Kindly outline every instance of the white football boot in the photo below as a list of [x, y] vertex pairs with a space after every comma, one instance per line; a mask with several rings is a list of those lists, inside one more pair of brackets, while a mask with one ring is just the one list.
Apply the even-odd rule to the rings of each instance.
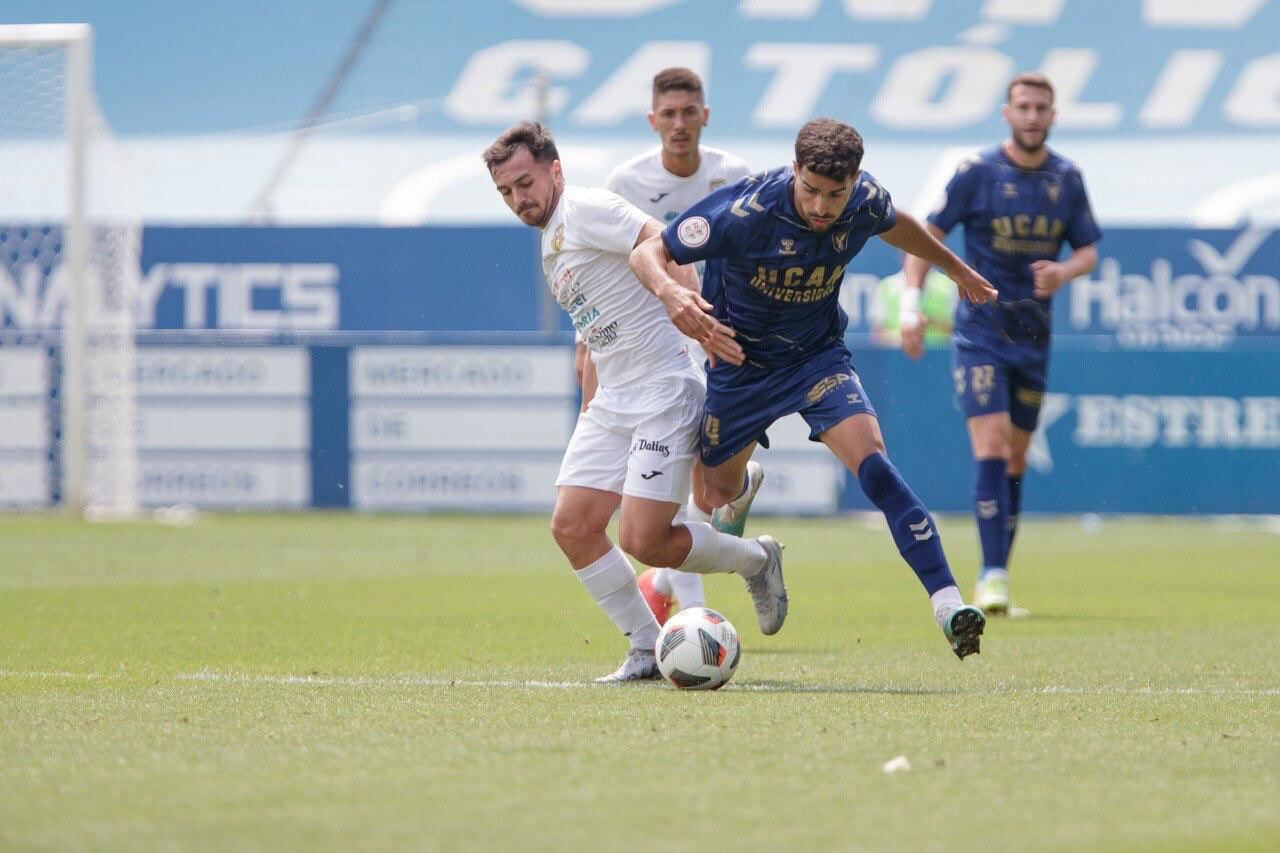
[[784, 546], [771, 536], [765, 535], [756, 539], [763, 546], [768, 556], [764, 566], [752, 575], [744, 578], [754, 604], [760, 629], [764, 635], [775, 635], [782, 627], [788, 613], [788, 596], [784, 581], [782, 567], [782, 551]]
[[622, 663], [613, 673], [595, 679], [595, 683], [610, 684], [658, 679], [662, 677], [658, 667], [655, 651], [651, 649], [633, 648], [628, 651], [626, 657]]

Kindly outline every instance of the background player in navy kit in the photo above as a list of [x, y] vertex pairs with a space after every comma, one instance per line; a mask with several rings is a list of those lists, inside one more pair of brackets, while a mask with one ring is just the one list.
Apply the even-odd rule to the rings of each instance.
[[710, 369], [700, 448], [709, 505], [728, 504], [744, 487], [744, 470], [757, 443], [767, 443], [766, 430], [777, 419], [798, 411], [809, 423], [812, 440], [824, 442], [857, 477], [866, 495], [883, 511], [899, 550], [930, 594], [935, 617], [959, 658], [978, 651], [985, 619], [979, 610], [963, 604], [930, 515], [888, 459], [876, 415], [851, 365], [844, 333], [848, 318], [838, 304], [838, 291], [846, 266], [872, 235], [927, 259], [947, 271], [966, 298], [979, 302], [994, 299], [997, 291], [907, 215], [896, 213], [888, 193], [869, 174], [859, 171], [864, 147], [856, 130], [831, 118], [810, 120], [797, 134], [794, 164], [752, 176], [711, 194], [633, 251], [631, 265], [644, 284], [662, 300], [678, 329], [690, 335], [705, 334], [705, 301], [670, 278], [666, 264], [707, 261], [702, 289], [716, 318], [733, 329], [746, 357], [742, 366], [720, 364]]
[[[964, 162], [946, 187], [945, 197], [928, 219], [928, 230], [940, 240], [954, 225], [963, 224], [966, 260], [999, 288], [999, 302], [982, 305], [958, 303], [953, 341], [953, 374], [958, 403], [966, 417], [976, 468], [974, 499], [983, 560], [974, 602], [988, 613], [1025, 615], [1010, 602], [1007, 567], [1020, 506], [1027, 450], [1037, 421], [1045, 387], [1051, 328], [1051, 296], [1067, 282], [1094, 269], [1098, 260], [1094, 244], [1102, 237], [1093, 217], [1080, 169], [1044, 145], [1055, 117], [1052, 84], [1043, 74], [1022, 74], [1011, 81], [1003, 114], [1011, 129], [1010, 138]], [[918, 315], [919, 295], [930, 262], [908, 255], [903, 266], [908, 286], [900, 317], [904, 350], [914, 358], [922, 353], [923, 318]], [[1067, 261], [1057, 261], [1064, 240], [1074, 249]]]

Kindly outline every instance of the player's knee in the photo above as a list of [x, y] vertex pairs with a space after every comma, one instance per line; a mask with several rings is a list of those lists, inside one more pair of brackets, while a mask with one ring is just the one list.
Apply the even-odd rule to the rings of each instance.
[[558, 508], [552, 515], [551, 526], [551, 532], [555, 540], [562, 550], [572, 549], [574, 545], [583, 541], [593, 536], [599, 532], [591, 520], [583, 515], [564, 511]]
[[662, 565], [666, 541], [669, 537], [669, 530], [659, 531], [637, 525], [623, 525], [619, 531], [619, 543], [625, 553], [644, 565]]
[[1021, 476], [1025, 473], [1027, 466], [1026, 453], [1015, 451], [1010, 455], [1007, 470], [1009, 476]]
[[723, 506], [738, 497], [743, 488], [741, 481], [731, 481], [721, 482], [709, 477], [704, 481], [703, 494], [704, 501], [713, 508]]

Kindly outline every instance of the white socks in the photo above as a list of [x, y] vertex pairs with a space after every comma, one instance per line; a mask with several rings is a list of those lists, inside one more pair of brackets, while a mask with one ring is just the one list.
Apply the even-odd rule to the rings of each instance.
[[[706, 606], [705, 590], [701, 574], [677, 569], [659, 570], [660, 580], [665, 580], [665, 584], [671, 588], [668, 594], [674, 593], [681, 609]], [[691, 493], [686, 504], [678, 514], [673, 523], [684, 523], [691, 520], [710, 524], [711, 518], [710, 513], [705, 513], [698, 507]]]
[[586, 589], [623, 634], [629, 637], [632, 648], [654, 649], [659, 631], [659, 626], [638, 588], [634, 569], [622, 550], [616, 544], [596, 561], [574, 573]]
[[931, 595], [930, 599], [934, 610], [935, 619], [940, 626], [952, 611], [964, 604], [959, 590], [957, 586], [952, 585], [939, 590]]
[[754, 575], [764, 567], [769, 555], [757, 540], [740, 538], [718, 532], [709, 523], [698, 521], [689, 521], [684, 524], [690, 532], [693, 542], [690, 552], [684, 563], [678, 567], [682, 572], [694, 572], [700, 574], [727, 572], [734, 572], [746, 577]]

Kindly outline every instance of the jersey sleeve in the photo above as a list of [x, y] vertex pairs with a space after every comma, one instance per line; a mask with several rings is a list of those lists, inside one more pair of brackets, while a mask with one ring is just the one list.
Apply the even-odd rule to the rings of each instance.
[[1073, 168], [1068, 177], [1071, 186], [1075, 209], [1071, 223], [1066, 233], [1067, 242], [1074, 250], [1092, 244], [1102, 239], [1102, 234], [1096, 223], [1081, 172]]
[[673, 259], [679, 264], [683, 265], [707, 259], [727, 257], [741, 251], [749, 239], [752, 223], [765, 215], [751, 196], [759, 182], [750, 179], [744, 179], [714, 191], [668, 224], [662, 233], [662, 239]]
[[889, 193], [871, 174], [864, 172], [861, 179], [866, 196], [866, 208], [869, 214], [875, 219], [874, 234], [881, 234], [893, 228], [896, 224], [896, 209]]
[[978, 180], [979, 167], [976, 159], [970, 159], [962, 163], [948, 183], [938, 203], [927, 217], [927, 222], [947, 233], [964, 219], [971, 205]]
[[734, 155], [728, 155], [725, 160], [724, 165], [724, 178], [731, 183], [736, 182], [753, 174], [746, 161], [741, 158]]
[[624, 188], [625, 181], [622, 166], [617, 166], [609, 174], [604, 184], [604, 188], [620, 196], [625, 197]]
[[634, 247], [641, 230], [650, 219], [648, 215], [615, 193], [602, 189], [588, 191], [580, 196], [581, 215], [576, 217], [574, 225], [578, 237], [583, 243], [612, 253], [629, 254]]

